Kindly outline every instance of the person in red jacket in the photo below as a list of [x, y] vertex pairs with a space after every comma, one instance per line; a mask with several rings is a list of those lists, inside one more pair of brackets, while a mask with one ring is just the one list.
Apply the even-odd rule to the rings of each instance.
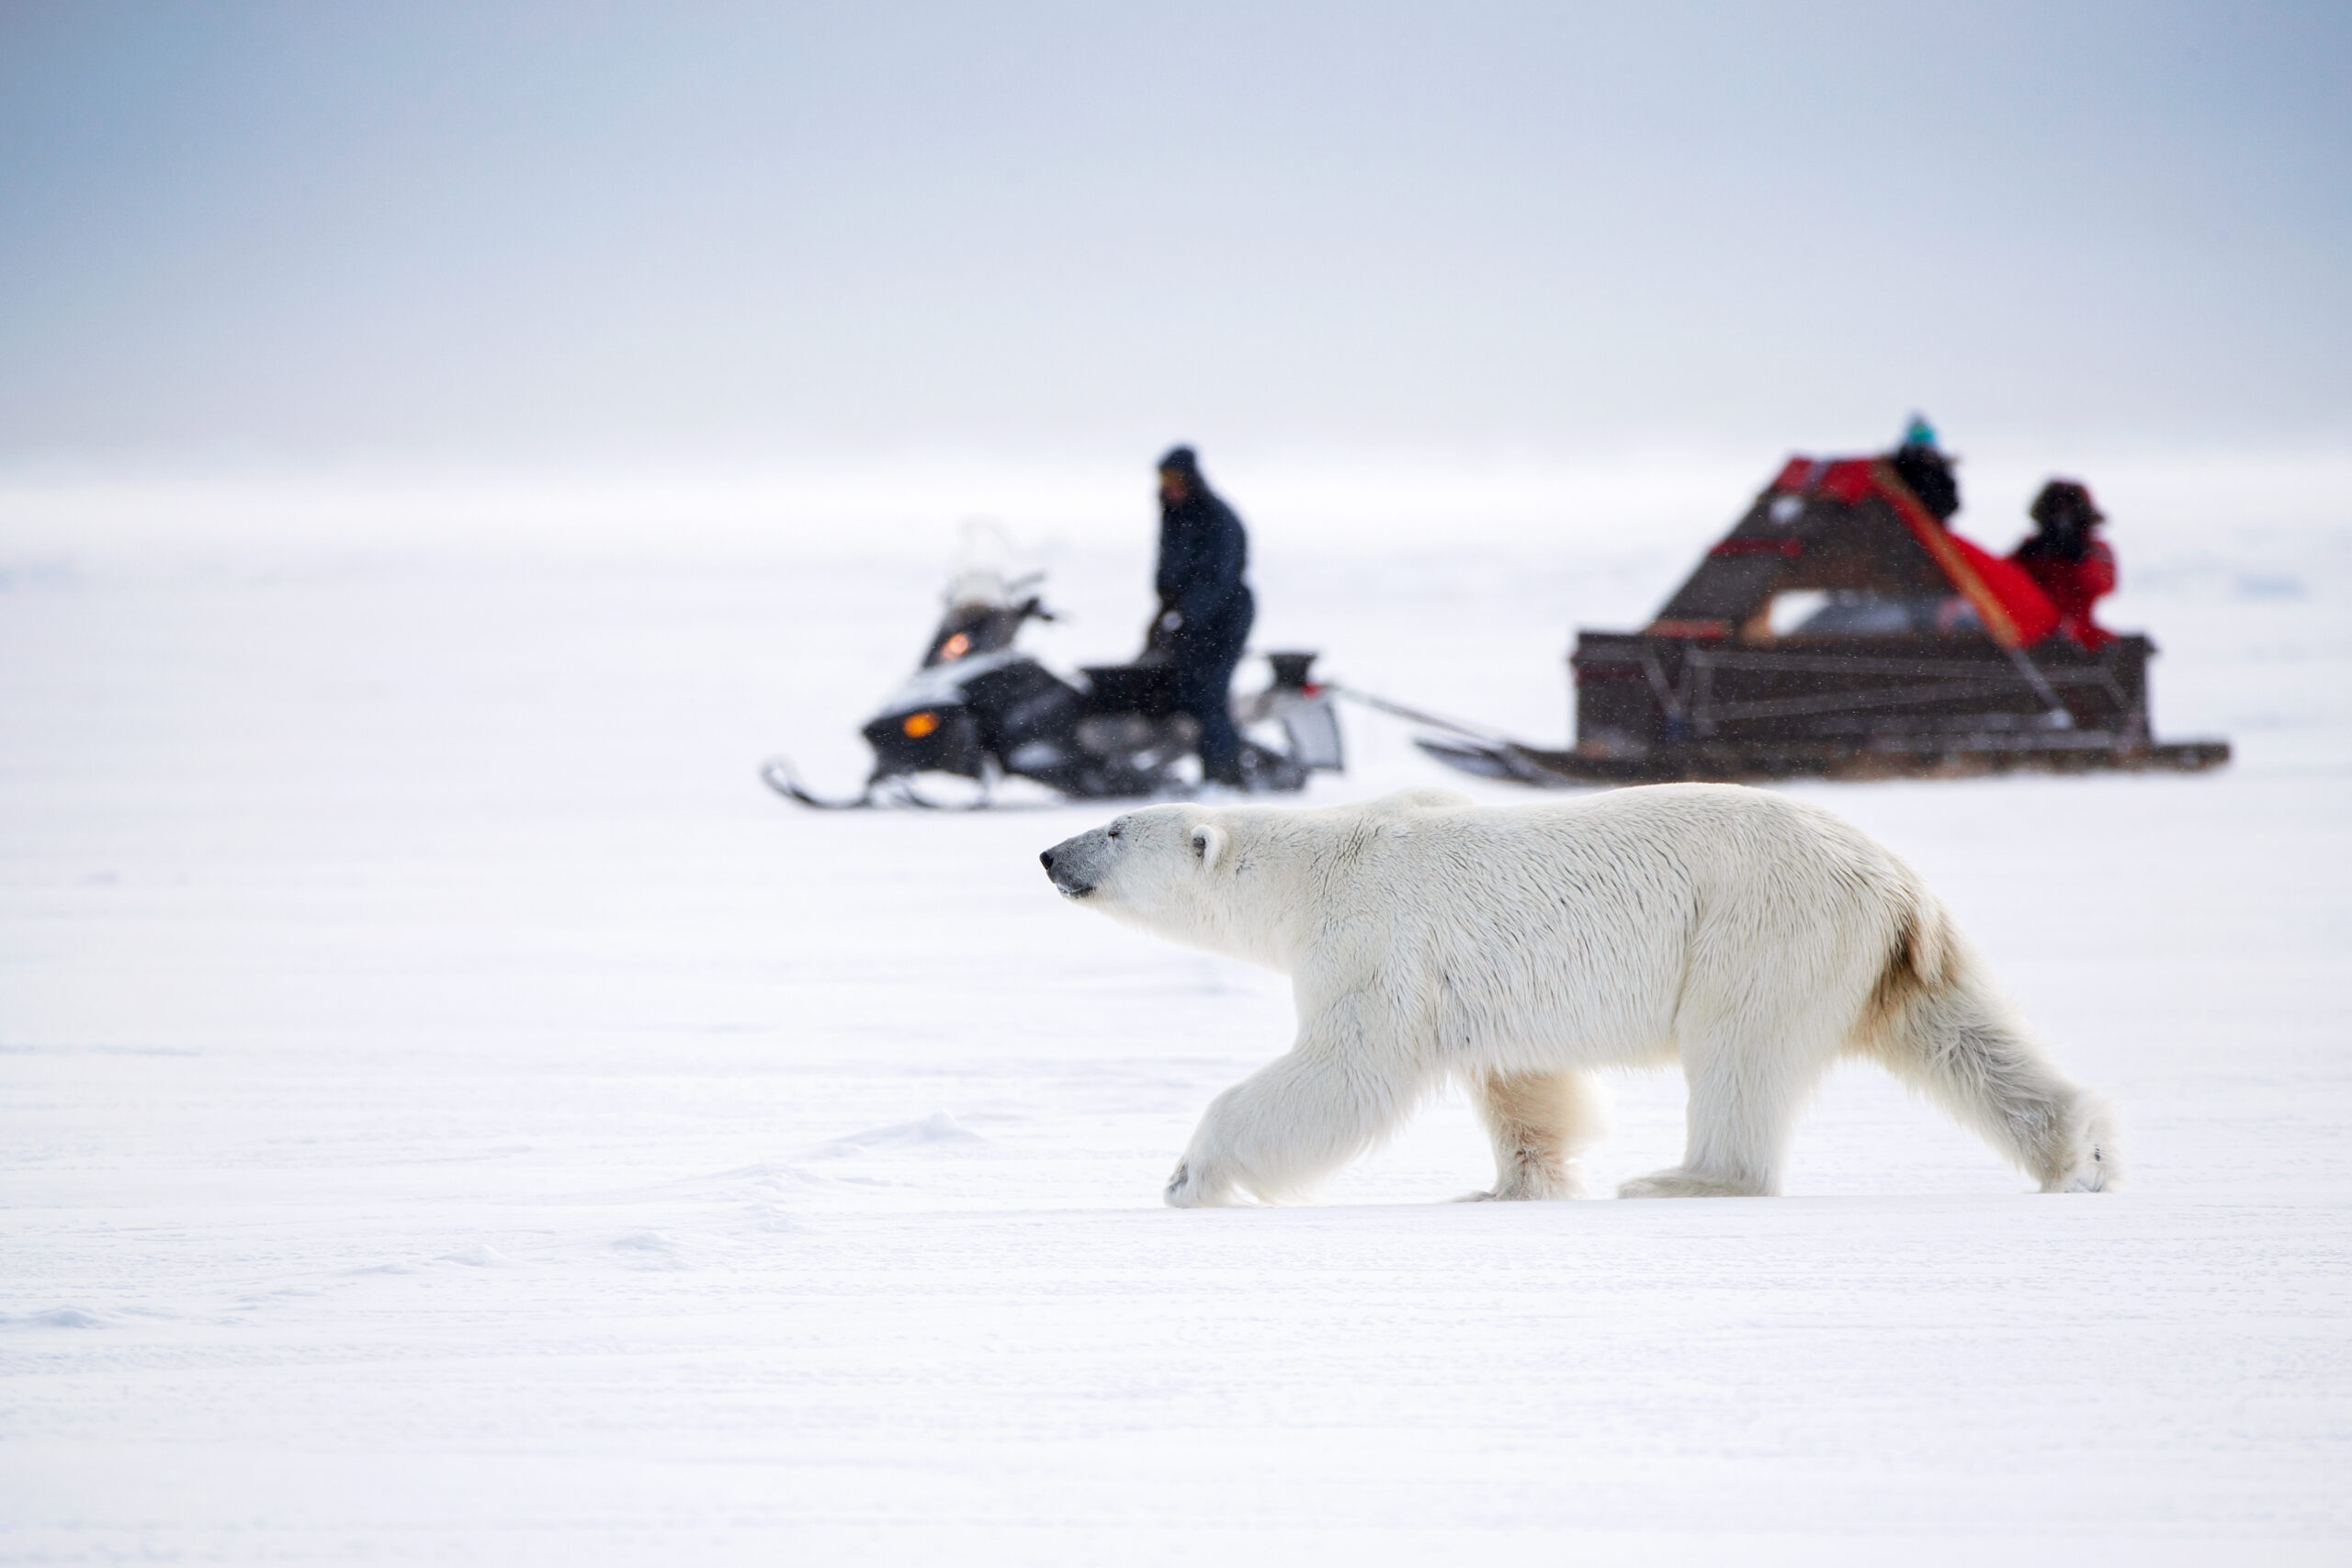
[[2069, 636], [2086, 649], [2095, 652], [2115, 639], [2113, 635], [2093, 622], [2092, 610], [2096, 600], [2113, 591], [2117, 581], [2116, 559], [2109, 547], [2094, 534], [2104, 519], [2085, 485], [2069, 479], [2052, 479], [2044, 486], [2029, 511], [2037, 530], [2009, 557], [2030, 575], [2061, 614], [2056, 634]]

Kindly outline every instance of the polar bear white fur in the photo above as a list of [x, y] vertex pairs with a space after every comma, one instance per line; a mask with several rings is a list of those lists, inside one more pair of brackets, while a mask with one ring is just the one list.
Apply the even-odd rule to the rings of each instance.
[[1840, 1055], [1870, 1056], [1958, 1118], [2051, 1192], [2115, 1186], [2120, 1168], [2104, 1106], [2059, 1073], [2025, 1031], [1942, 905], [1904, 862], [1829, 811], [1764, 791], [1727, 785], [1672, 784], [1619, 790], [1573, 801], [1488, 808], [1441, 789], [1320, 809], [1160, 806], [1131, 813], [1044, 852], [1045, 869], [1064, 896], [1164, 936], [1292, 976], [1299, 1029], [1290, 1052], [1214, 1100], [1165, 1190], [1178, 1207], [1292, 1197], [1369, 1148], [1436, 1085], [1459, 1080], [1472, 1091], [1498, 1161], [1492, 1199], [1555, 1199], [1579, 1194], [1578, 1156], [1605, 1129], [1594, 1069], [1679, 1062], [1690, 1088], [1683, 1163], [1622, 1185], [1620, 1197], [1762, 1195], [1778, 1191], [1793, 1124], [1808, 1095]]

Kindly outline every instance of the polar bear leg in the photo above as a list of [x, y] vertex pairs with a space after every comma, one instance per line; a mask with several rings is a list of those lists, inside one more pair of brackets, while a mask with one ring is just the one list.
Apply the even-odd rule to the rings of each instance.
[[1836, 1058], [1840, 1043], [1835, 1031], [1818, 1018], [1779, 1021], [1770, 1027], [1762, 1020], [1726, 1021], [1683, 1045], [1682, 1055], [1689, 1093], [1684, 1164], [1621, 1184], [1619, 1197], [1766, 1196], [1778, 1192], [1788, 1144], [1804, 1102]]
[[1927, 1095], [2036, 1179], [2044, 1191], [2098, 1191], [2120, 1185], [2122, 1172], [2114, 1127], [2103, 1101], [2059, 1073], [2003, 998], [1981, 978], [1972, 954], [1946, 985], [1909, 998], [1882, 1037], [1875, 1054], [1895, 1075]]
[[1418, 1096], [1419, 1084], [1392, 1080], [1372, 1052], [1303, 1043], [1213, 1100], [1165, 1189], [1165, 1201], [1177, 1208], [1231, 1204], [1242, 1190], [1271, 1201], [1296, 1194], [1359, 1156], [1390, 1129]]
[[1606, 1100], [1599, 1085], [1579, 1072], [1544, 1074], [1490, 1074], [1478, 1078], [1472, 1089], [1477, 1110], [1493, 1143], [1498, 1175], [1492, 1190], [1470, 1194], [1470, 1200], [1546, 1200], [1582, 1197], [1585, 1186], [1575, 1162], [1579, 1155], [1606, 1134]]

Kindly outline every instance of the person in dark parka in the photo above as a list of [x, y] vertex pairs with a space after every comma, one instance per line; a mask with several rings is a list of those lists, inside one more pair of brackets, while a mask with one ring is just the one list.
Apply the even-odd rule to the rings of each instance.
[[1177, 446], [1159, 464], [1161, 519], [1156, 585], [1160, 605], [1148, 636], [1146, 658], [1161, 657], [1174, 664], [1178, 710], [1193, 716], [1199, 727], [1198, 748], [1205, 778], [1224, 784], [1243, 785], [1242, 742], [1230, 712], [1230, 683], [1254, 618], [1254, 597], [1246, 582], [1247, 538], [1240, 517], [1203, 481], [1193, 449]]
[[2029, 512], [2037, 530], [2008, 558], [2025, 570], [2061, 613], [2057, 630], [2094, 653], [2116, 639], [2113, 635], [2092, 619], [2094, 602], [2115, 589], [2119, 574], [2113, 551], [2094, 531], [2106, 520], [2085, 484], [2071, 479], [2052, 479], [2040, 492]]
[[1914, 413], [1900, 445], [1888, 459], [1899, 477], [1938, 522], [1947, 524], [1961, 507], [1960, 490], [1952, 458], [1939, 449], [1936, 431], [1922, 416]]

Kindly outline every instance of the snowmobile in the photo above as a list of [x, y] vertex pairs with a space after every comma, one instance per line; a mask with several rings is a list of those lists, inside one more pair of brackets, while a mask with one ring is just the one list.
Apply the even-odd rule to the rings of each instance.
[[1791, 459], [1641, 632], [1580, 631], [1572, 658], [1576, 743], [1567, 750], [1536, 748], [1470, 725], [1347, 693], [1442, 733], [1416, 742], [1441, 762], [1472, 774], [1544, 786], [1646, 782], [1958, 775], [2007, 771], [2205, 770], [2229, 760], [2225, 739], [2158, 742], [2152, 734], [2146, 669], [2155, 647], [2143, 634], [2120, 635], [2096, 652], [2052, 630], [2057, 612], [2021, 570], [1947, 530], [1885, 458], [1812, 459]]
[[[1199, 727], [1175, 708], [1174, 665], [1159, 653], [1128, 664], [1085, 667], [1077, 682], [1059, 677], [1016, 644], [1029, 620], [1056, 620], [1035, 592], [1043, 572], [1012, 576], [999, 566], [966, 564], [951, 579], [942, 616], [913, 674], [861, 729], [875, 759], [864, 789], [853, 798], [829, 798], [806, 788], [785, 758], [770, 758], [760, 772], [771, 787], [801, 805], [827, 809], [941, 805], [913, 785], [921, 773], [953, 774], [978, 784], [978, 807], [991, 804], [996, 783], [1007, 774], [1026, 778], [1074, 799], [1182, 798], [1198, 788], [1181, 765], [1193, 754]], [[1251, 790], [1297, 791], [1314, 771], [1341, 771], [1343, 753], [1332, 695], [1311, 678], [1314, 652], [1271, 652], [1272, 686], [1235, 705], [1235, 717], [1246, 731], [1241, 770]], [[966, 561], [978, 553], [967, 536]]]

